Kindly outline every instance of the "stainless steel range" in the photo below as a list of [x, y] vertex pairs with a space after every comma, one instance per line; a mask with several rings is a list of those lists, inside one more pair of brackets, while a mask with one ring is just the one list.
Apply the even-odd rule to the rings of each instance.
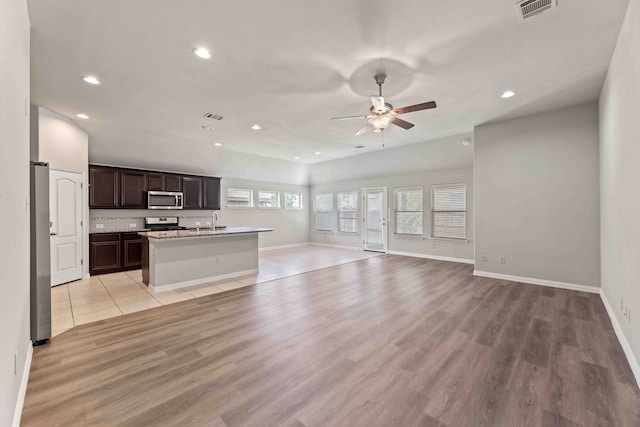
[[180, 230], [184, 230], [188, 227], [179, 226], [179, 217], [145, 217], [145, 228], [146, 228], [152, 231], [159, 231]]

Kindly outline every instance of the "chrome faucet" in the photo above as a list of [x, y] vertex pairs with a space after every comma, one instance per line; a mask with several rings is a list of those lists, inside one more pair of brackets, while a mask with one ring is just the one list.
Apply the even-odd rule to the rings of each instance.
[[215, 231], [217, 226], [217, 222], [219, 221], [219, 215], [218, 211], [214, 211], [213, 214], [213, 223], [212, 221], [213, 226], [212, 227], [213, 231]]

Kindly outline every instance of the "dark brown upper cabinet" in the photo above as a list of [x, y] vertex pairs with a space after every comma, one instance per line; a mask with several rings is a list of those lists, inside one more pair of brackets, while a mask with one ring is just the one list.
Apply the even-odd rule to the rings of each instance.
[[120, 207], [125, 208], [146, 208], [146, 174], [143, 172], [131, 170], [127, 170], [120, 172], [120, 184], [121, 188]]
[[203, 179], [204, 190], [203, 192], [204, 196], [203, 207], [205, 209], [216, 210], [220, 210], [220, 178], [207, 177]]
[[183, 203], [184, 209], [203, 209], [216, 210], [220, 209], [220, 178], [199, 176], [184, 175], [163, 172], [90, 165], [90, 208], [147, 209], [147, 191], [158, 191], [183, 192]]
[[166, 191], [166, 175], [159, 173], [147, 173], [147, 191]]
[[175, 175], [167, 174], [165, 177], [166, 186], [166, 190], [164, 191], [174, 192], [178, 192], [182, 191], [182, 180], [180, 175]]
[[187, 176], [182, 176], [183, 207], [185, 209], [203, 209], [203, 178]]
[[90, 166], [90, 188], [90, 208], [115, 208], [119, 207], [119, 171], [113, 168]]

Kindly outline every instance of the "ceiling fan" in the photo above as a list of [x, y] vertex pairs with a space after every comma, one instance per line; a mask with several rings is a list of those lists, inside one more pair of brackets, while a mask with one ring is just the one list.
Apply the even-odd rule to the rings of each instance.
[[368, 120], [367, 124], [356, 133], [356, 136], [365, 132], [370, 125], [374, 128], [374, 132], [379, 133], [383, 132], [391, 123], [407, 130], [415, 125], [397, 117], [397, 115], [434, 108], [438, 105], [433, 101], [395, 109], [392, 105], [386, 102], [382, 94], [382, 86], [386, 79], [387, 75], [383, 73], [379, 73], [373, 77], [379, 89], [379, 96], [371, 96], [372, 107], [370, 107], [370, 114], [366, 115], [350, 116], [332, 118], [332, 120], [337, 120], [358, 119], [363, 118]]

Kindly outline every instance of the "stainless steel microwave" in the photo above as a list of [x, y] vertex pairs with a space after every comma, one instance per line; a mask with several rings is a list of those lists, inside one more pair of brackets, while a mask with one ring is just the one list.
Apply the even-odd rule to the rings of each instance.
[[148, 191], [148, 209], [183, 209], [183, 193], [181, 192]]

